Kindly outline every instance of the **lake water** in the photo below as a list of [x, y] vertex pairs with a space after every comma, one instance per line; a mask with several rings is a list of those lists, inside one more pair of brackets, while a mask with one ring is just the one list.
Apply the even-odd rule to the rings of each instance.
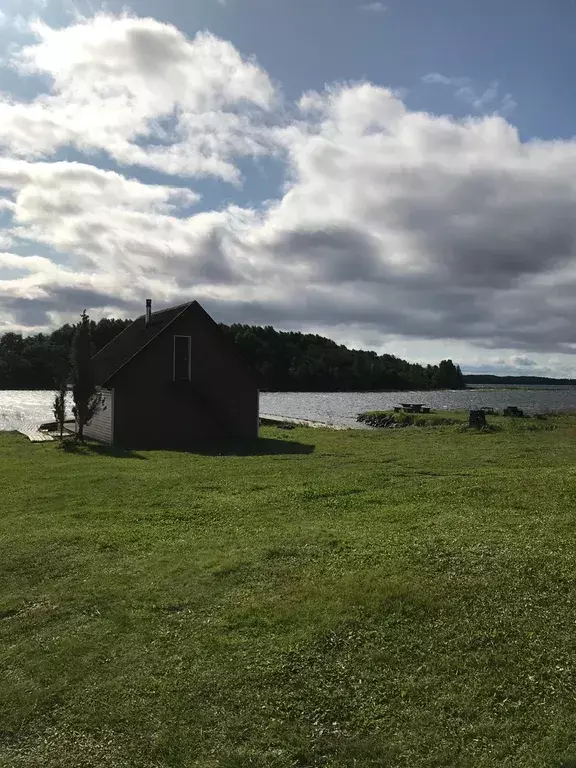
[[576, 411], [576, 387], [532, 387], [528, 388], [477, 388], [464, 390], [446, 391], [359, 393], [355, 392], [337, 393], [261, 393], [260, 405], [262, 414], [286, 416], [357, 427], [356, 416], [361, 412], [369, 410], [387, 410], [402, 403], [421, 403], [437, 410], [467, 410], [490, 406], [499, 411], [510, 405], [519, 407], [527, 413], [566, 412]]
[[[565, 412], [576, 411], [576, 387], [478, 388], [456, 391], [362, 393], [353, 392], [339, 393], [260, 393], [260, 414], [298, 418], [360, 428], [355, 419], [358, 413], [368, 410], [387, 410], [401, 403], [422, 403], [436, 410], [466, 410], [483, 407], [492, 407], [498, 410], [510, 405], [517, 406], [528, 413]], [[52, 405], [55, 393], [46, 391], [5, 391], [0, 391], [0, 430], [13, 430], [25, 422], [40, 423], [53, 420]]]
[[43, 422], [54, 420], [52, 408], [55, 392], [45, 391], [20, 391], [0, 390], [0, 431], [13, 430], [27, 422], [39, 424]]

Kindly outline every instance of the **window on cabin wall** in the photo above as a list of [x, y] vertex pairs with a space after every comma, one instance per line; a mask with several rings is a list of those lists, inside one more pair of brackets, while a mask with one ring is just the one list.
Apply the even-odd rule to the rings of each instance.
[[174, 381], [190, 381], [191, 377], [191, 336], [174, 336], [174, 354], [173, 369]]

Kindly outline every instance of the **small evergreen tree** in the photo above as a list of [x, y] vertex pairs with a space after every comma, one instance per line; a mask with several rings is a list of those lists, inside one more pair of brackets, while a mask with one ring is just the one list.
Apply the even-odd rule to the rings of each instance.
[[64, 382], [60, 385], [60, 389], [56, 396], [54, 401], [53, 412], [60, 435], [60, 439], [62, 442], [63, 436], [64, 425], [66, 414], [66, 396], [67, 392], [66, 383]]
[[90, 321], [85, 309], [76, 327], [72, 344], [71, 361], [72, 374], [73, 412], [76, 422], [76, 440], [84, 442], [84, 427], [102, 409], [102, 399], [96, 390], [94, 373], [91, 360], [92, 352], [90, 334]]

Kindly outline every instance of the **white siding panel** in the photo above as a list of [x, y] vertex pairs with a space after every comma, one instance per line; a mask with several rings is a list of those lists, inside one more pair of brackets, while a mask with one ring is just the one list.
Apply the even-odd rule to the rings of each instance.
[[84, 433], [86, 437], [106, 443], [113, 443], [113, 414], [114, 410], [113, 403], [113, 391], [102, 390], [101, 394], [103, 398], [105, 409], [101, 410], [84, 429]]

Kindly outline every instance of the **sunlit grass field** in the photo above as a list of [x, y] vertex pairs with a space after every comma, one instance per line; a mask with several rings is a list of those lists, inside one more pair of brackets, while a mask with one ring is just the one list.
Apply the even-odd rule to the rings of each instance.
[[469, 433], [456, 426], [383, 430], [263, 429], [263, 441], [240, 449], [222, 446], [195, 453], [107, 451], [94, 445], [66, 452], [54, 444], [32, 444], [21, 436], [0, 432], [0, 765], [12, 768], [160, 768], [265, 768], [316, 767], [481, 768], [558, 766], [576, 756], [576, 419], [565, 417], [537, 423], [508, 420], [499, 432]]

